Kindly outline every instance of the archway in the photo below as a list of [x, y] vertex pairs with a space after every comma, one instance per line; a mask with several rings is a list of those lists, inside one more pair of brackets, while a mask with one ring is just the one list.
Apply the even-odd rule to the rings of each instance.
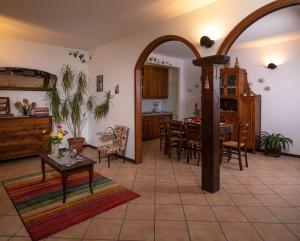
[[272, 2], [258, 9], [249, 15], [245, 18], [237, 25], [233, 28], [233, 29], [227, 36], [222, 43], [217, 53], [219, 55], [226, 55], [233, 44], [236, 40], [247, 28], [258, 20], [267, 15], [275, 11], [285, 8], [297, 5], [300, 5], [300, 0], [278, 0], [273, 2]]
[[141, 107], [142, 93], [141, 89], [142, 79], [142, 68], [147, 58], [152, 51], [161, 44], [170, 41], [178, 41], [186, 45], [194, 54], [196, 59], [201, 58], [200, 54], [195, 46], [190, 42], [184, 38], [176, 35], [167, 35], [158, 38], [154, 40], [149, 44], [148, 44], [139, 57], [135, 66], [135, 163], [142, 163], [142, 118]]

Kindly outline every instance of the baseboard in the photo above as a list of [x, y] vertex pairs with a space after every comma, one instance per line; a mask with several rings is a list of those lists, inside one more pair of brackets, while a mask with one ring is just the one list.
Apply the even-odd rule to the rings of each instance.
[[[93, 145], [89, 144], [85, 144], [84, 147], [88, 147], [92, 149], [97, 150], [97, 147]], [[136, 164], [136, 161], [135, 160], [125, 156], [126, 161], [132, 162], [132, 163]], [[117, 154], [118, 159], [119, 158], [123, 158], [123, 156], [119, 154]]]
[[[300, 158], [300, 155], [296, 154], [282, 152], [281, 155], [283, 156], [287, 156], [295, 158]], [[264, 150], [260, 149], [256, 149], [257, 152], [261, 152], [264, 153]]]

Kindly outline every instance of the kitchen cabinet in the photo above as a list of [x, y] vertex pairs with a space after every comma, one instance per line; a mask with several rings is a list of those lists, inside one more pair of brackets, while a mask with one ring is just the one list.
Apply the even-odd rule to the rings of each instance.
[[224, 68], [220, 70], [220, 120], [221, 122], [233, 124], [233, 132], [231, 137], [233, 140], [237, 140], [238, 130], [240, 122], [249, 123], [249, 128], [247, 142], [247, 147], [253, 151], [255, 151], [256, 147], [259, 143], [260, 134], [261, 130], [261, 95], [256, 95], [250, 90], [247, 78], [247, 73], [245, 69], [239, 68]]
[[158, 113], [156, 114], [147, 114], [142, 116], [142, 134], [143, 140], [148, 140], [152, 139], [159, 138], [160, 134], [159, 124], [161, 119], [173, 120], [173, 114], [171, 113]]
[[144, 65], [143, 70], [142, 94], [144, 99], [155, 99], [159, 98], [160, 99], [168, 98], [168, 68], [154, 66], [148, 65]]

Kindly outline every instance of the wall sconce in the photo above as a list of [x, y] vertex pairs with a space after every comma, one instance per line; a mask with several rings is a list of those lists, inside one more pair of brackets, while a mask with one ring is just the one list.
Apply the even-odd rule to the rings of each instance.
[[212, 47], [214, 45], [215, 41], [210, 39], [208, 36], [202, 36], [200, 40], [200, 45], [203, 46], [207, 47], [208, 48]]
[[273, 70], [273, 69], [277, 68], [277, 65], [273, 63], [269, 63], [267, 67], [268, 68]]

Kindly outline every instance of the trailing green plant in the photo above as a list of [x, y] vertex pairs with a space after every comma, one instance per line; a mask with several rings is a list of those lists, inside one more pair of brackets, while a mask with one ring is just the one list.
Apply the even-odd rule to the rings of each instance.
[[62, 79], [61, 86], [61, 90], [57, 89], [47, 92], [47, 97], [50, 103], [50, 108], [52, 111], [53, 118], [56, 123], [65, 123], [68, 127], [73, 135], [74, 139], [81, 137], [82, 130], [86, 124], [86, 123], [91, 114], [98, 120], [105, 117], [108, 113], [112, 98], [114, 97], [110, 91], [105, 92], [105, 98], [103, 103], [97, 104], [94, 96], [87, 96], [87, 85], [88, 79], [86, 74], [82, 70], [76, 74], [70, 65], [63, 65], [61, 71]]
[[280, 156], [281, 152], [282, 149], [286, 149], [289, 148], [290, 145], [293, 145], [293, 140], [279, 133], [273, 133], [271, 134], [267, 132], [262, 132], [261, 135], [261, 140], [260, 138], [262, 148], [264, 149], [266, 155], [271, 154], [278, 156]]

